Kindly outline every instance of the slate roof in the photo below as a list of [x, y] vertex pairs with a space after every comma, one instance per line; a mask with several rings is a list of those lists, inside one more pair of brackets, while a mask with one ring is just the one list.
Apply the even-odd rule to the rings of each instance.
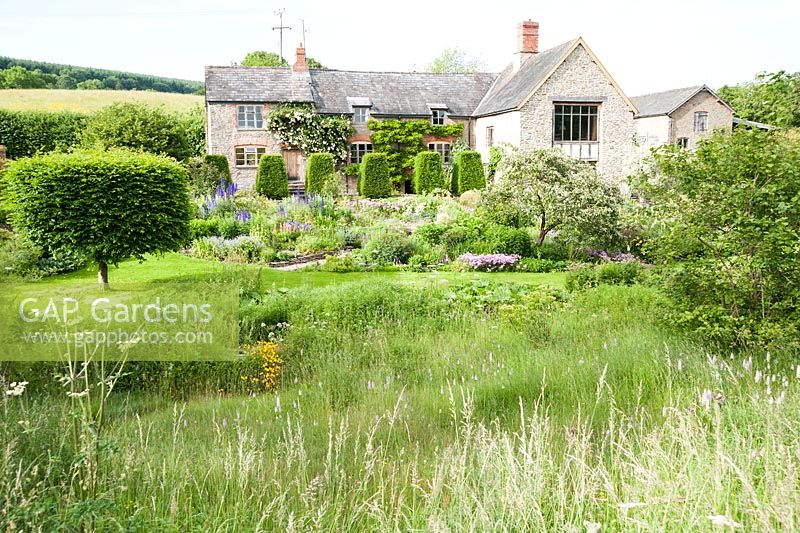
[[214, 102], [313, 102], [318, 112], [325, 114], [351, 114], [353, 105], [371, 105], [370, 114], [377, 115], [427, 116], [431, 113], [431, 105], [444, 105], [451, 116], [470, 117], [497, 75], [492, 73], [446, 74], [395, 72], [366, 72], [325, 69], [310, 69], [308, 73], [293, 73], [291, 68], [247, 67], [206, 67], [206, 101]]
[[489, 73], [442, 74], [410, 72], [368, 72], [312, 69], [310, 72], [313, 98], [317, 112], [349, 114], [353, 112], [347, 98], [368, 98], [371, 102], [370, 114], [378, 115], [428, 116], [431, 112], [431, 103], [445, 106], [449, 115], [463, 117], [471, 116], [497, 75]]
[[517, 72], [513, 73], [513, 64], [506, 67], [481, 103], [473, 114], [477, 116], [488, 115], [516, 109], [529, 94], [531, 90], [544, 80], [547, 76], [561, 61], [566, 53], [575, 43], [578, 39], [575, 39], [531, 56], [522, 64]]
[[206, 67], [205, 71], [206, 91], [206, 101], [211, 102], [263, 102], [267, 103], [282, 102], [314, 102], [306, 74], [294, 75], [290, 68], [280, 67]]
[[633, 97], [631, 99], [639, 112], [638, 117], [646, 117], [670, 114], [700, 91], [706, 89], [713, 93], [707, 86], [703, 85], [688, 87]]

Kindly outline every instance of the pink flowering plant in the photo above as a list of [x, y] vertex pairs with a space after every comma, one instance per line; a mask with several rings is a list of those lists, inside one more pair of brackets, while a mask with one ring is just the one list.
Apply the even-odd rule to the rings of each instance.
[[521, 258], [518, 254], [501, 254], [497, 253], [489, 254], [479, 254], [466, 253], [458, 257], [458, 261], [471, 269], [480, 271], [491, 272], [505, 271], [513, 269]]

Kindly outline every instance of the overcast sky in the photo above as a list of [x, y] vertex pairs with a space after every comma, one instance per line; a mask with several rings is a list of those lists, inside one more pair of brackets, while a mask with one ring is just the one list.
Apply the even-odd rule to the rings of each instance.
[[302, 39], [300, 18], [305, 20], [308, 53], [330, 68], [357, 70], [420, 70], [444, 48], [458, 47], [484, 61], [490, 71], [499, 71], [509, 62], [515, 46], [516, 23], [527, 18], [540, 21], [540, 49], [551, 47], [581, 35], [629, 96], [707, 82], [711, 87], [748, 80], [761, 71], [800, 71], [800, 2], [796, 0], [751, 0], [581, 1], [458, 1], [405, 0], [398, 2], [291, 0], [140, 0], [136, 2], [109, 0], [0, 0], [0, 55], [198, 80], [202, 80], [204, 65], [229, 65], [256, 48], [278, 52], [278, 19], [273, 11], [285, 7], [284, 55], [293, 58], [295, 45]]

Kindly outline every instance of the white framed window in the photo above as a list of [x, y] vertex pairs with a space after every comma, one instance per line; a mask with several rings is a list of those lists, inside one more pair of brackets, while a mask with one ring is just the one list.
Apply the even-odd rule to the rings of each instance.
[[445, 124], [445, 118], [446, 114], [445, 110], [441, 109], [432, 109], [432, 116], [431, 121], [432, 125], [438, 125], [440, 126]]
[[237, 112], [237, 125], [239, 129], [262, 129], [264, 125], [263, 122], [263, 105], [239, 105]]
[[553, 141], [557, 143], [570, 142], [596, 142], [598, 138], [598, 112], [599, 106], [595, 104], [556, 104], [554, 110], [554, 120]]
[[694, 132], [704, 132], [708, 131], [708, 112], [703, 111], [699, 111], [694, 113]]
[[449, 164], [451, 157], [451, 143], [445, 142], [438, 142], [434, 143], [428, 143], [428, 150], [436, 152], [442, 155], [442, 159], [444, 164]]
[[687, 149], [688, 147], [688, 138], [686, 137], [679, 137], [676, 142], [677, 146], [682, 149]]
[[357, 107], [353, 106], [353, 120], [354, 124], [366, 124], [369, 119], [369, 107]]
[[235, 152], [236, 166], [245, 167], [257, 167], [260, 159], [266, 152], [266, 148], [261, 146], [241, 146], [235, 148]]
[[369, 153], [373, 153], [373, 146], [371, 143], [363, 142], [357, 143], [350, 143], [350, 151], [349, 164], [358, 164], [362, 162], [363, 156]]
[[490, 126], [486, 128], [486, 144], [487, 148], [491, 148], [494, 144], [494, 133], [493, 135], [494, 130], [493, 126]]

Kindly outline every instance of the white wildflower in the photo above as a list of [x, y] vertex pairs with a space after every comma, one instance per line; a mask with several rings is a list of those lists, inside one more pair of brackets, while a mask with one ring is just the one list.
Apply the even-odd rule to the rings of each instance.
[[742, 528], [742, 524], [736, 522], [729, 517], [725, 515], [709, 515], [708, 517], [714, 526], [719, 527]]
[[711, 403], [713, 398], [713, 394], [709, 389], [705, 389], [700, 398], [700, 402], [706, 409], [706, 410], [710, 409]]
[[682, 370], [683, 366], [682, 359], [678, 359], [677, 364], [677, 369], [680, 373]]
[[6, 396], [13, 396], [17, 397], [22, 395], [24, 393], [25, 389], [29, 382], [25, 381], [20, 382], [11, 382], [10, 387], [6, 392]]
[[583, 523], [586, 528], [586, 532], [589, 533], [599, 533], [602, 529], [602, 525], [599, 523], [584, 521]]
[[752, 367], [752, 357], [748, 357], [748, 358], [744, 360], [742, 364], [744, 368], [747, 372], [750, 372]]
[[756, 382], [760, 382], [761, 379], [763, 374], [762, 373], [760, 370], [757, 370], [755, 374], [755, 380]]

